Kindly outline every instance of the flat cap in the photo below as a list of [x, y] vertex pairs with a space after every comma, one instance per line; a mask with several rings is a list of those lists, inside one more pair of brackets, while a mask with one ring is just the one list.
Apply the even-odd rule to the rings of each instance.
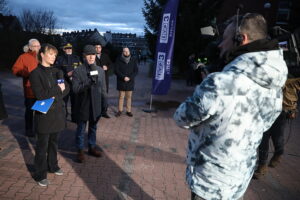
[[96, 54], [97, 53], [94, 46], [90, 45], [86, 45], [83, 50], [83, 54], [87, 55]]

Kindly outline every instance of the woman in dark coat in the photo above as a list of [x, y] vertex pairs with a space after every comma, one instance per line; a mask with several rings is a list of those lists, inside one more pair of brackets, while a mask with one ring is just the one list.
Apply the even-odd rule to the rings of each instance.
[[124, 97], [126, 97], [126, 114], [131, 117], [133, 116], [132, 112], [131, 111], [132, 91], [134, 90], [134, 84], [135, 76], [136, 76], [138, 72], [138, 68], [136, 60], [132, 58], [130, 52], [129, 48], [125, 47], [123, 50], [122, 54], [117, 60], [115, 64], [115, 73], [117, 77], [117, 89], [119, 92], [119, 103], [118, 107], [119, 111], [117, 112], [116, 117], [118, 117], [122, 114], [124, 101]]
[[47, 171], [51, 172], [57, 175], [63, 175], [62, 170], [58, 167], [57, 154], [57, 145], [58, 135], [65, 127], [65, 105], [63, 99], [69, 92], [69, 88], [67, 84], [65, 85], [62, 71], [56, 68], [52, 67], [52, 65], [55, 61], [57, 53], [57, 49], [53, 46], [49, 44], [44, 44], [39, 51], [38, 56], [39, 64], [37, 68], [30, 73], [30, 80], [34, 95], [39, 100], [54, 98], [54, 101], [47, 113], [35, 112], [35, 128], [37, 135], [36, 151], [35, 158], [36, 180], [40, 186], [46, 186], [50, 183], [47, 179]]

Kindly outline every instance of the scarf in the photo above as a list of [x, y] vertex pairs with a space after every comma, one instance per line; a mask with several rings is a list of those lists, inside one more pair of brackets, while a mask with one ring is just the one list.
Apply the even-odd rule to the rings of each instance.
[[121, 61], [122, 60], [127, 64], [128, 64], [131, 58], [131, 56], [125, 57], [122, 53], [121, 57]]

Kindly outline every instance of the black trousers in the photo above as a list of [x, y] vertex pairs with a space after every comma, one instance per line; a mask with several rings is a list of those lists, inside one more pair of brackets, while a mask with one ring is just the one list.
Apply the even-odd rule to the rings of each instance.
[[8, 117], [5, 106], [3, 99], [3, 97], [1, 87], [1, 83], [0, 86], [0, 120], [4, 119]]
[[[192, 191], [191, 196], [191, 200], [206, 200], [198, 196], [194, 193]], [[243, 195], [242, 197], [237, 200], [243, 200]]]
[[35, 168], [35, 177], [36, 181], [40, 181], [47, 178], [47, 173], [48, 171], [53, 173], [59, 170], [57, 156], [57, 152], [58, 146], [57, 148], [58, 134], [60, 133], [43, 134], [37, 133], [36, 151], [35, 158], [35, 164], [34, 162]]
[[107, 113], [108, 105], [107, 98], [106, 98], [102, 96], [101, 99], [101, 113], [102, 115]]
[[33, 98], [25, 98], [25, 103], [24, 101], [25, 107], [25, 125], [26, 135], [32, 135], [33, 133], [33, 110], [31, 110], [31, 108], [35, 102], [37, 100]]
[[286, 117], [287, 117], [285, 112], [281, 112], [281, 113], [269, 130], [264, 133], [263, 136], [261, 143], [259, 147], [259, 154], [258, 159], [259, 157], [258, 164], [261, 165], [266, 165], [268, 159], [269, 147], [269, 141], [271, 137], [274, 147], [275, 151], [274, 155], [282, 155], [284, 152], [284, 133], [285, 127], [288, 121]]
[[70, 90], [69, 94], [66, 95], [63, 100], [64, 100], [65, 104], [66, 116], [67, 117], [69, 113], [68, 112], [68, 102], [70, 98], [71, 106], [71, 116], [75, 111], [75, 99], [76, 97], [72, 90]]

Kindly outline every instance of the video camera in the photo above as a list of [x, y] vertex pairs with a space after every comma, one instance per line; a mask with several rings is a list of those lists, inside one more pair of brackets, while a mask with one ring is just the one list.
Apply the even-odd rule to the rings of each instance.
[[279, 26], [276, 26], [272, 28], [272, 32], [271, 34], [273, 38], [278, 40], [279, 42], [279, 46], [283, 51], [284, 59], [288, 67], [289, 71], [289, 75], [295, 78], [296, 78], [300, 77], [300, 56], [299, 52], [300, 48], [300, 28], [296, 29], [293, 33], [288, 31], [284, 29]]

